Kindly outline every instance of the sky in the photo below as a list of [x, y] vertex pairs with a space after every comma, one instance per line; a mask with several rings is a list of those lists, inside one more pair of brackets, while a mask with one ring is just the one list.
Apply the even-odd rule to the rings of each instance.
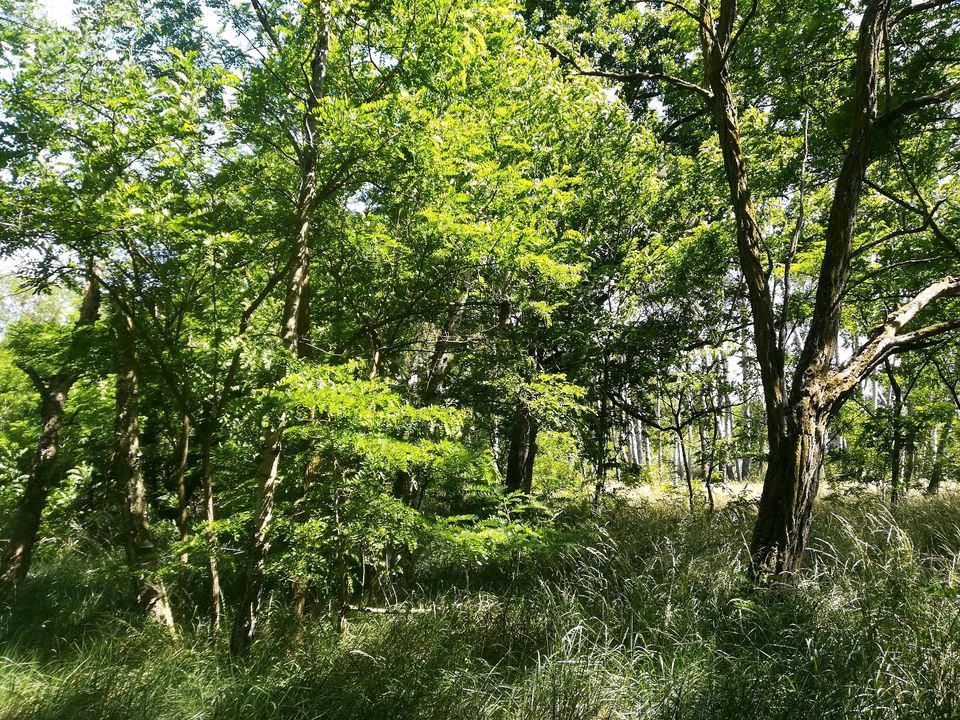
[[73, 5], [73, 0], [41, 0], [41, 5], [45, 10], [48, 16], [52, 21], [62, 25], [70, 24]]

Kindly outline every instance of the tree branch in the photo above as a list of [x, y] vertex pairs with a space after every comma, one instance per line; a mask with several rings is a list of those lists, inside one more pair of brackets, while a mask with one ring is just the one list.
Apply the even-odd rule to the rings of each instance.
[[268, 17], [259, 0], [251, 0], [251, 4], [255, 12], [259, 22], [262, 28], [270, 40], [275, 49], [279, 52], [282, 52], [281, 45], [270, 22]]
[[928, 1], [909, 6], [902, 9], [895, 14], [892, 19], [892, 24], [895, 24], [908, 17], [923, 12], [949, 6], [957, 3], [957, 0], [928, 0]]
[[751, 6], [726, 48], [723, 54], [724, 62], [726, 62], [732, 55], [743, 32], [753, 18], [757, 11], [759, 6], [759, 0], [752, 0]]
[[826, 227], [824, 255], [818, 276], [815, 303], [809, 331], [794, 373], [794, 392], [805, 387], [804, 377], [823, 376], [832, 361], [837, 345], [840, 323], [840, 302], [850, 275], [850, 261], [859, 203], [868, 165], [876, 114], [880, 46], [890, 4], [890, 0], [872, 0], [867, 5], [858, 33], [855, 87], [849, 140], [842, 166], [837, 178]]
[[550, 52], [575, 70], [577, 74], [582, 76], [606, 78], [620, 82], [662, 82], [684, 90], [697, 94], [707, 101], [711, 100], [713, 96], [711, 91], [699, 85], [668, 74], [642, 71], [637, 71], [630, 73], [622, 73], [583, 69], [576, 60], [546, 41], [538, 41]]
[[22, 361], [16, 361], [15, 365], [27, 375], [41, 396], [45, 398], [48, 391], [47, 386], [42, 377], [32, 366]]
[[932, 324], [911, 332], [903, 332], [903, 328], [925, 308], [936, 300], [960, 295], [960, 278], [946, 277], [929, 286], [912, 299], [888, 315], [884, 323], [874, 328], [870, 333], [868, 341], [842, 365], [828, 382], [824, 398], [829, 404], [840, 400], [848, 393], [885, 358], [904, 351], [927, 346], [934, 338], [960, 328], [960, 319]]
[[936, 239], [955, 256], [960, 258], [960, 246], [945, 233], [936, 221], [933, 214], [945, 201], [942, 200], [935, 204], [932, 211], [914, 186], [914, 191], [920, 203], [918, 207], [867, 179], [866, 184], [872, 189], [906, 210], [923, 218], [924, 224], [917, 230], [922, 231], [928, 228], [932, 231]]
[[876, 123], [878, 128], [885, 128], [902, 118], [921, 109], [946, 102], [953, 96], [960, 93], [960, 82], [949, 85], [936, 92], [927, 95], [910, 98], [889, 109], [878, 117]]

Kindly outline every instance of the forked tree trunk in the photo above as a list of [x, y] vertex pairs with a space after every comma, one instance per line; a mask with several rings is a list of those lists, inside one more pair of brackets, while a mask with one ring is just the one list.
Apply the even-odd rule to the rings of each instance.
[[778, 319], [770, 289], [764, 248], [754, 206], [728, 65], [737, 39], [738, 1], [720, 0], [714, 16], [714, 4], [700, 0], [700, 36], [706, 86], [693, 88], [708, 102], [713, 115], [736, 222], [738, 255], [751, 309], [754, 343], [763, 387], [769, 457], [756, 527], [751, 545], [753, 578], [795, 573], [801, 561], [822, 466], [827, 422], [851, 390], [887, 356], [948, 328], [951, 324], [931, 326], [908, 334], [901, 329], [925, 306], [937, 298], [959, 291], [957, 282], [949, 277], [933, 285], [889, 316], [884, 324], [873, 330], [866, 344], [838, 368], [833, 368], [838, 342], [843, 298], [849, 281], [857, 210], [866, 172], [877, 113], [877, 92], [880, 47], [890, 8], [890, 0], [867, 1], [858, 31], [855, 77], [849, 140], [837, 179], [825, 229], [825, 249], [817, 281], [816, 299], [808, 333], [789, 387], [785, 370], [785, 349], [777, 331]]
[[116, 407], [114, 474], [124, 499], [124, 514], [126, 525], [126, 547], [127, 559], [135, 574], [137, 600], [149, 617], [159, 622], [172, 631], [174, 627], [172, 611], [164, 584], [156, 574], [158, 558], [150, 529], [148, 507], [140, 442], [138, 411], [140, 391], [137, 355], [133, 343], [130, 319], [122, 316], [118, 321], [117, 350]]
[[[69, 393], [78, 376], [67, 367], [48, 379], [43, 377], [31, 367], [25, 365], [21, 368], [27, 373], [40, 395], [41, 428], [32, 469], [7, 535], [8, 540], [0, 562], [0, 598], [9, 598], [28, 573], [43, 513], [49, 497], [59, 478], [58, 460], [64, 413]], [[93, 264], [90, 260], [82, 297], [79, 317], [76, 324], [77, 329], [93, 325], [99, 317], [100, 303], [100, 291]], [[80, 333], [75, 333], [71, 341], [71, 352], [77, 352]]]

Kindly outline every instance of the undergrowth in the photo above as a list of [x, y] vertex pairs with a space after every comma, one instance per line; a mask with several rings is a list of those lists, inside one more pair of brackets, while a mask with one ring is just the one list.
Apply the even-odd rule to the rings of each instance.
[[[612, 506], [589, 532], [531, 563], [519, 563], [511, 577], [476, 589], [461, 582], [439, 594], [422, 588], [407, 598], [420, 612], [404, 614], [355, 613], [344, 636], [337, 636], [322, 611], [296, 624], [274, 609], [250, 658], [239, 665], [228, 662], [225, 633], [212, 633], [202, 625], [181, 628], [176, 639], [143, 622], [133, 608], [117, 557], [97, 560], [69, 551], [42, 560], [11, 612], [0, 617], [0, 719], [231, 719], [242, 718], [527, 719], [574, 720], [617, 718], [952, 718], [960, 716], [960, 617], [957, 564], [960, 547], [960, 497], [908, 501], [893, 514], [873, 498], [828, 498], [818, 509], [804, 576], [797, 588], [754, 590], [745, 582], [746, 540], [753, 514], [747, 506], [731, 504], [712, 517], [689, 517], [681, 505]], [[434, 588], [438, 569], [425, 568]]]

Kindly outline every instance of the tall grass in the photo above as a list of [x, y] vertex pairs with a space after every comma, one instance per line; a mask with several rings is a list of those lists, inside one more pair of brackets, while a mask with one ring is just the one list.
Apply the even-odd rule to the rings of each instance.
[[276, 612], [247, 663], [228, 663], [223, 639], [189, 627], [176, 639], [142, 623], [131, 609], [113, 561], [71, 557], [46, 562], [0, 627], [0, 718], [135, 719], [240, 718], [529, 719], [571, 720], [627, 718], [960, 718], [960, 622], [958, 556], [960, 549], [960, 497], [912, 500], [892, 514], [874, 499], [827, 499], [819, 508], [804, 577], [798, 588], [752, 591], [745, 581], [745, 540], [752, 519], [748, 507], [732, 504], [713, 517], [689, 517], [680, 505], [611, 506], [587, 542], [559, 549], [550, 560], [522, 566], [523, 580], [469, 591], [462, 587], [412, 600], [436, 604], [436, 612], [405, 615], [356, 615], [344, 637], [335, 635], [323, 617], [315, 617], [295, 634]]

